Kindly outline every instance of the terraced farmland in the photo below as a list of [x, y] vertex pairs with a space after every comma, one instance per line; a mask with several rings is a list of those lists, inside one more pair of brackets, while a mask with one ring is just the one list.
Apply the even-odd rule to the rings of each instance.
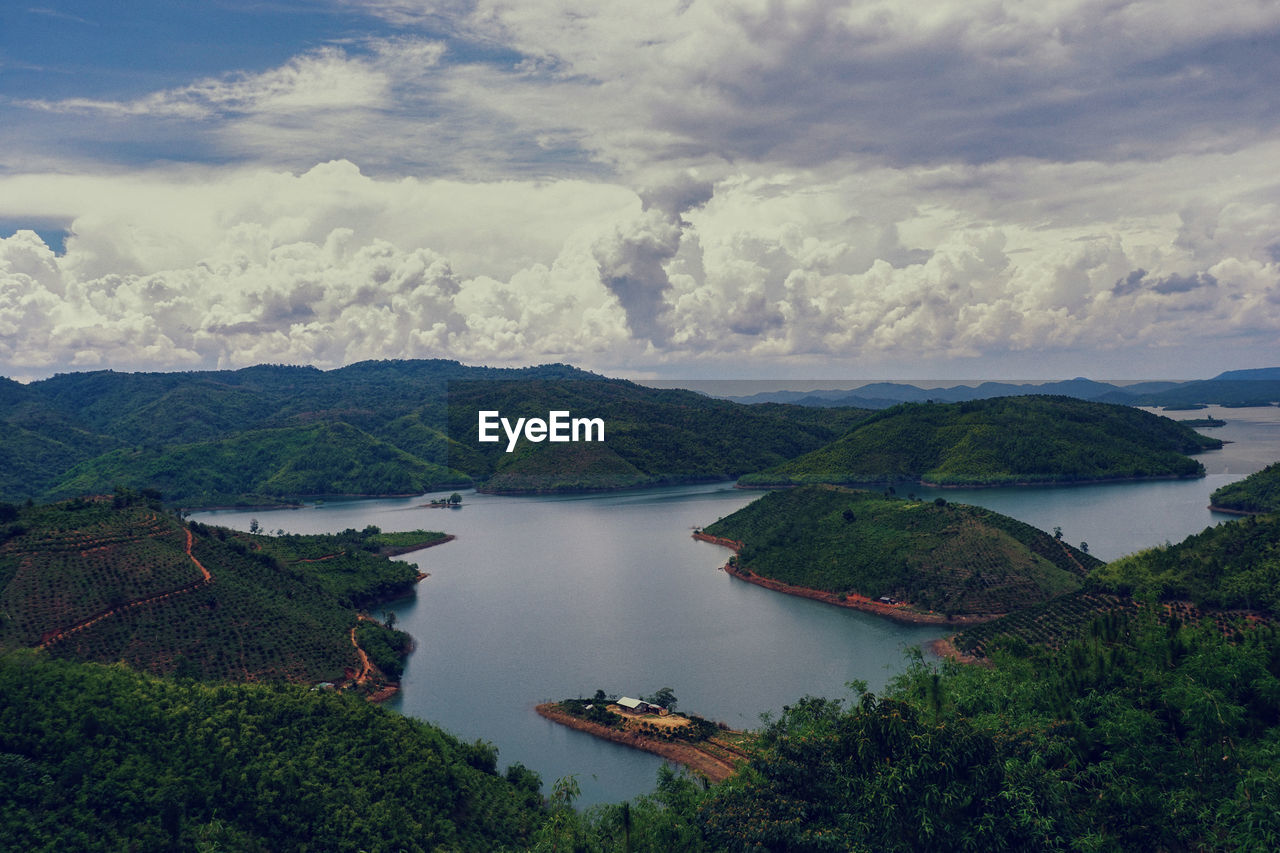
[[[413, 565], [380, 557], [376, 531], [349, 531], [333, 536], [259, 536], [196, 524], [185, 525], [176, 517], [144, 503], [123, 505], [108, 498], [23, 508], [15, 521], [0, 528], [0, 648], [39, 646], [53, 657], [104, 662], [122, 661], [139, 670], [211, 680], [316, 682], [352, 679], [362, 666], [350, 632], [357, 622], [357, 606], [411, 591], [419, 576]], [[420, 532], [422, 542], [440, 539], [442, 533]]]

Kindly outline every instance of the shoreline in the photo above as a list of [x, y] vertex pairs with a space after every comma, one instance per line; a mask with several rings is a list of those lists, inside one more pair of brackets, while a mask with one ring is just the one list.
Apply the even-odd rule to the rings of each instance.
[[1011, 487], [1023, 488], [1046, 487], [1071, 487], [1119, 483], [1201, 479], [1208, 475], [1200, 474], [1174, 474], [1069, 480], [1022, 480], [1007, 482], [935, 483], [921, 478], [884, 481], [806, 482], [782, 482], [762, 484], [751, 484], [735, 483], [735, 488], [746, 490], [771, 490], [793, 488], [810, 485], [827, 485], [871, 491], [894, 487], [916, 485], [927, 488], [942, 489], [993, 489]]
[[585, 495], [633, 491], [674, 486], [693, 485], [721, 482], [732, 482], [735, 478], [728, 476], [694, 476], [689, 478], [679, 477], [664, 477], [645, 482], [626, 485], [590, 487], [580, 486], [540, 488], [504, 488], [492, 489], [483, 484], [476, 486], [475, 491], [479, 494], [520, 497], [527, 496], [572, 495], [578, 494]]
[[587, 734], [622, 745], [656, 754], [669, 761], [680, 764], [704, 776], [712, 783], [723, 781], [737, 772], [737, 765], [722, 758], [691, 742], [673, 742], [651, 738], [634, 731], [622, 731], [570, 715], [561, 710], [558, 702], [536, 704], [535, 710], [539, 715], [550, 721]]
[[447, 543], [456, 539], [456, 535], [452, 534], [447, 534], [436, 539], [424, 542], [406, 546], [389, 546], [379, 549], [378, 555], [384, 557], [390, 558], [395, 557]]
[[[951, 617], [931, 612], [924, 612], [912, 609], [906, 604], [884, 604], [861, 595], [848, 595], [843, 597], [839, 594], [795, 585], [758, 575], [746, 569], [727, 564], [722, 568], [730, 576], [774, 591], [806, 598], [837, 606], [868, 613], [911, 624], [963, 625], [977, 624], [997, 618], [1004, 614], [980, 615], [959, 615]], [[693, 534], [693, 538], [729, 548], [737, 553], [742, 545], [736, 541], [699, 532]]]
[[1207, 509], [1213, 512], [1241, 516], [1249, 516], [1266, 515], [1267, 513], [1263, 511], [1259, 511], [1243, 510], [1228, 508], [1217, 505], [1211, 503]]
[[930, 641], [924, 645], [929, 651], [940, 658], [964, 665], [975, 665], [990, 668], [994, 665], [988, 660], [975, 657], [961, 652], [954, 644], [954, 635]]

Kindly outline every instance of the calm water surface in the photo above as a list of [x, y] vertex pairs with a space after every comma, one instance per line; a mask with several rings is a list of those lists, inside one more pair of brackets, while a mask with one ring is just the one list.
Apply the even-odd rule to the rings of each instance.
[[[725, 549], [692, 540], [690, 533], [761, 496], [722, 483], [607, 495], [520, 498], [464, 493], [465, 506], [458, 510], [424, 509], [425, 498], [331, 502], [293, 510], [200, 513], [200, 520], [246, 530], [253, 517], [266, 529], [310, 534], [375, 524], [385, 530], [442, 529], [459, 537], [453, 542], [403, 557], [432, 575], [418, 586], [416, 597], [388, 606], [418, 643], [392, 707], [440, 725], [463, 739], [485, 739], [499, 747], [501, 765], [519, 761], [551, 780], [576, 774], [585, 804], [626, 799], [652, 790], [661, 759], [549, 723], [532, 711], [537, 702], [592, 694], [596, 688], [634, 696], [670, 686], [679, 698], [679, 707], [737, 728], [757, 726], [761, 712], [775, 712], [804, 694], [845, 696], [848, 681], [861, 678], [877, 690], [906, 665], [906, 649], [947, 633], [944, 629], [904, 625], [751, 586], [724, 575]], [[1217, 415], [1230, 424], [1204, 432], [1234, 443], [1200, 456], [1210, 474], [1205, 479], [1048, 488], [938, 490], [902, 487], [899, 492], [983, 505], [1047, 530], [1060, 525], [1064, 538], [1105, 559], [1184, 537], [1228, 517], [1207, 511], [1210, 492], [1280, 459], [1280, 409], [1212, 409], [1193, 416]]]

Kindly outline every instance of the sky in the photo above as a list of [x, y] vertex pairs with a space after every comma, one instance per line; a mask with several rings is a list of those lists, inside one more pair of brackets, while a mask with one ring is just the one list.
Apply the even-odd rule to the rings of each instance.
[[1204, 378], [1226, 369], [1280, 365], [1280, 2], [1172, 0], [828, 2], [768, 0], [13, 0], [0, 9], [0, 374], [25, 381], [73, 370], [191, 370], [283, 363], [336, 367], [369, 358], [442, 358], [501, 366], [561, 362], [629, 378]]

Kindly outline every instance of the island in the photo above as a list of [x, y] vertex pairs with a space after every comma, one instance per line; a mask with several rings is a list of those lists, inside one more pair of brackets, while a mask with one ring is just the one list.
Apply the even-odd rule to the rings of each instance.
[[682, 765], [714, 782], [720, 782], [732, 775], [750, 758], [749, 747], [754, 737], [751, 733], [735, 731], [722, 724], [713, 723], [699, 716], [675, 713], [675, 697], [669, 688], [664, 688], [653, 697], [642, 699], [620, 696], [608, 696], [600, 689], [592, 699], [570, 699], [539, 704], [535, 710], [546, 719], [615, 743], [657, 754], [668, 760]]

